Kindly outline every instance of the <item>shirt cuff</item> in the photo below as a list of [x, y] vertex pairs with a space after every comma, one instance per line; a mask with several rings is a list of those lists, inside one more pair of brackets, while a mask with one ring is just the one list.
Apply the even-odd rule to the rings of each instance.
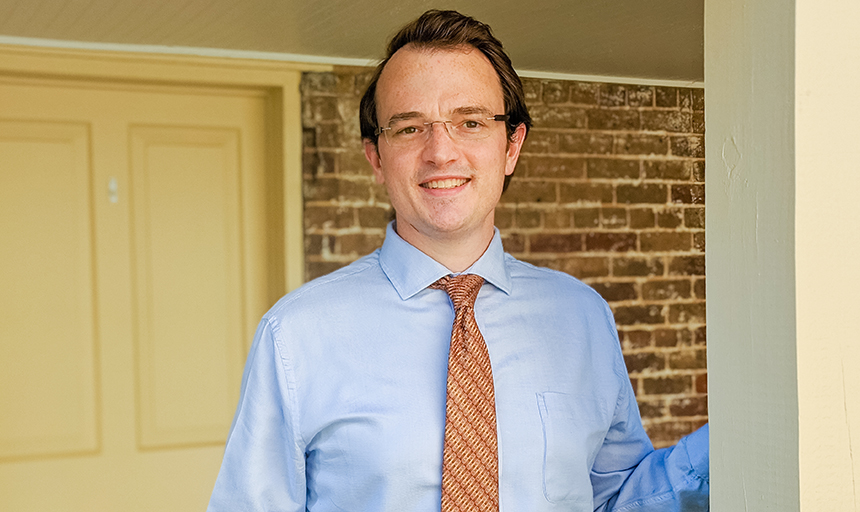
[[709, 425], [706, 424], [685, 438], [686, 450], [693, 470], [699, 478], [709, 482]]

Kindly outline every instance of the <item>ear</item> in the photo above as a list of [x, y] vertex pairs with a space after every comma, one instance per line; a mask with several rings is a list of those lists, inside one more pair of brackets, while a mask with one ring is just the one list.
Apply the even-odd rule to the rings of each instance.
[[513, 174], [517, 161], [527, 133], [525, 124], [520, 123], [515, 130], [508, 144], [506, 159], [506, 163], [505, 174], [509, 176]]
[[367, 160], [373, 168], [375, 178], [377, 183], [382, 184], [384, 183], [384, 176], [382, 170], [382, 166], [377, 144], [367, 138], [363, 139], [365, 156]]

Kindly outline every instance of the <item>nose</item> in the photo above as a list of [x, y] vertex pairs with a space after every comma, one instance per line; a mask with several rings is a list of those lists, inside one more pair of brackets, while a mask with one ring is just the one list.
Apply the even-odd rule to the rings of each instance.
[[430, 124], [428, 128], [428, 138], [425, 144], [423, 153], [424, 158], [426, 162], [434, 163], [437, 167], [441, 167], [455, 160], [459, 157], [459, 149], [457, 145], [450, 135], [447, 124], [443, 121], [437, 121]]

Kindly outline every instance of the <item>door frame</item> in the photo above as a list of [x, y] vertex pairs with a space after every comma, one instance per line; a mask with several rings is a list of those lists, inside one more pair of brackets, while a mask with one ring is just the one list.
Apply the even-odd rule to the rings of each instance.
[[277, 206], [267, 236], [272, 237], [270, 247], [281, 248], [268, 256], [271, 270], [280, 273], [271, 280], [269, 294], [272, 301], [304, 283], [304, 246], [302, 176], [302, 136], [300, 82], [303, 71], [331, 71], [334, 66], [323, 64], [281, 62], [257, 60], [90, 50], [57, 49], [0, 44], [0, 75], [93, 81], [113, 81], [180, 86], [235, 87], [260, 90], [266, 94], [266, 162], [268, 202]]

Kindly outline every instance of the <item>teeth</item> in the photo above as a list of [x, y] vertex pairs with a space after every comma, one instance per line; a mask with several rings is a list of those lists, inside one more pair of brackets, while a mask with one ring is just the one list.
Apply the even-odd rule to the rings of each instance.
[[458, 187], [464, 184], [469, 180], [465, 179], [446, 179], [444, 180], [436, 180], [432, 181], [422, 184], [423, 187], [433, 189], [448, 189]]

